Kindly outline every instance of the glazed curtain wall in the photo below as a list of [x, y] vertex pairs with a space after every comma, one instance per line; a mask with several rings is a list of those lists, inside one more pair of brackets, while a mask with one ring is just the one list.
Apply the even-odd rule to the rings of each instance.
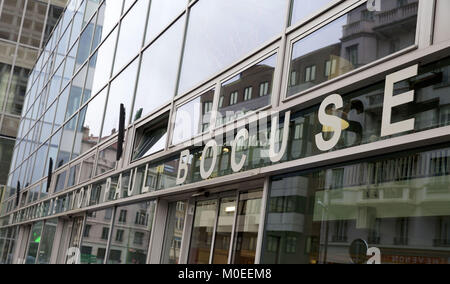
[[[450, 255], [448, 249], [450, 233], [449, 187], [450, 177], [450, 147], [439, 148], [402, 153], [370, 160], [291, 174], [272, 178], [267, 209], [264, 243], [262, 255], [262, 263], [273, 264], [364, 263], [368, 261], [367, 247], [380, 249], [381, 264], [448, 264]], [[353, 255], [350, 247], [355, 240], [367, 244], [361, 255]]]

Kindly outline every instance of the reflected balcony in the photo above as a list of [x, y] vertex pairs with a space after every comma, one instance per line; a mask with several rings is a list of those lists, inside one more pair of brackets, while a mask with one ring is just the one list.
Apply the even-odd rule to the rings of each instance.
[[389, 25], [410, 19], [416, 17], [417, 17], [418, 11], [418, 2], [413, 2], [388, 11], [382, 12], [381, 13], [377, 15], [376, 20], [375, 18], [376, 27], [382, 26]]

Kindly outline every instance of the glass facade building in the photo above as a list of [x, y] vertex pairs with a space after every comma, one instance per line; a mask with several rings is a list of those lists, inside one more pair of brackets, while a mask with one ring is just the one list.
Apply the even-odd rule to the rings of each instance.
[[48, 40], [51, 32], [55, 26], [68, 0], [1, 0], [0, 5], [0, 124], [0, 185], [6, 185], [11, 161], [22, 112], [26, 91], [29, 76], [37, 58], [43, 47]]
[[70, 0], [56, 23], [32, 68], [24, 90], [23, 109], [0, 209], [0, 263], [167, 264], [416, 263], [450, 263], [450, 257], [450, 139], [450, 34], [448, 30], [450, 6], [446, 0], [239, 0], [217, 1], [195, 0]]

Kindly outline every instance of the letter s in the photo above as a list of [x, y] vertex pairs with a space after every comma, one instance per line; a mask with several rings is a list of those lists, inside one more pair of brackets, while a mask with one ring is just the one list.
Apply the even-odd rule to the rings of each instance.
[[322, 133], [316, 135], [316, 144], [318, 149], [323, 152], [328, 151], [334, 148], [338, 143], [342, 133], [342, 119], [338, 117], [326, 114], [326, 110], [329, 105], [334, 105], [338, 109], [343, 107], [343, 100], [341, 96], [337, 94], [335, 94], [326, 98], [321, 104], [318, 116], [319, 116], [319, 122], [324, 126], [328, 126], [333, 129], [334, 133], [333, 137], [329, 141], [325, 141]]

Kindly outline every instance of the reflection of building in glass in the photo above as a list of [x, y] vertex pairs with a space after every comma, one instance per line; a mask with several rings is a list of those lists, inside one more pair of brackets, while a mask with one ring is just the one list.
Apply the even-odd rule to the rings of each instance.
[[273, 85], [273, 78], [276, 61], [276, 54], [246, 70], [223, 84], [218, 106], [220, 118], [217, 118], [217, 124], [221, 125], [241, 117], [252, 111], [258, 110], [270, 104]]
[[48, 40], [51, 32], [62, 12], [67, 0], [52, 1], [50, 3], [34, 0], [24, 1], [26, 0], [4, 0], [0, 6], [0, 184], [6, 184], [8, 178], [5, 174], [10, 167], [11, 161], [13, 157], [14, 140], [20, 132], [19, 124], [31, 70], [39, 54]]
[[369, 162], [346, 166], [341, 168], [317, 171], [308, 175], [300, 175], [273, 182], [270, 201], [267, 228], [269, 232], [265, 252], [270, 262], [289, 263], [293, 262], [314, 263], [322, 262], [337, 263], [349, 263], [348, 247], [354, 239], [363, 239], [371, 246], [376, 246], [382, 250], [384, 263], [449, 263], [450, 252], [446, 250], [449, 242], [448, 211], [445, 204], [449, 203], [447, 185], [450, 174], [450, 150], [444, 149], [395, 158], [373, 163]]
[[[294, 50], [289, 79], [289, 96], [308, 89], [323, 82], [327, 81], [405, 48], [415, 43], [418, 5], [417, 0], [403, 2], [389, 1], [382, 1], [381, 12], [370, 12], [364, 5], [359, 7], [315, 32], [311, 35], [300, 41], [294, 46]], [[322, 48], [315, 48], [313, 52], [310, 45], [319, 44]], [[321, 38], [317, 44], [317, 37]]]

